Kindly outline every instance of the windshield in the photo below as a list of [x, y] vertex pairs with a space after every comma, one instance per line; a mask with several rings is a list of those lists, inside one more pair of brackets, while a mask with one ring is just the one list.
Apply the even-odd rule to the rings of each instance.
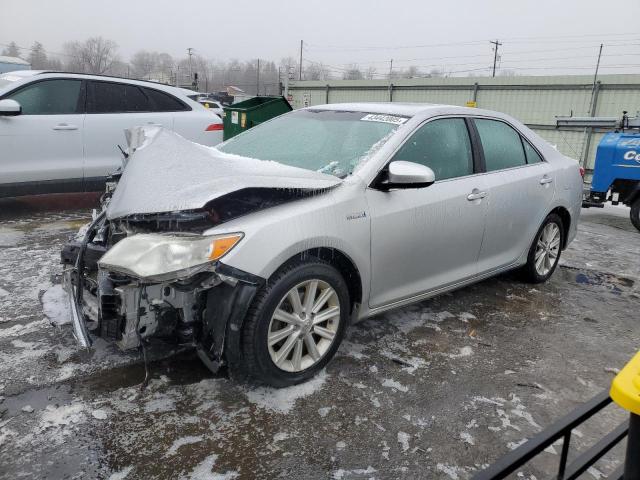
[[352, 173], [358, 164], [370, 154], [374, 148], [379, 148], [401, 124], [407, 121], [406, 117], [358, 112], [310, 110], [300, 110], [279, 117], [229, 140], [217, 148], [222, 152], [264, 160], [270, 160], [292, 166], [334, 175], [342, 178]]

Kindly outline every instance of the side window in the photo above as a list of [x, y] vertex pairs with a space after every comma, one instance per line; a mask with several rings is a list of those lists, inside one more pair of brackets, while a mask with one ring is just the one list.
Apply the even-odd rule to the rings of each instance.
[[523, 136], [522, 141], [524, 147], [526, 158], [528, 164], [533, 164], [543, 162], [542, 158], [536, 150], [531, 146], [527, 140]]
[[486, 168], [488, 172], [526, 165], [525, 155], [520, 136], [512, 127], [501, 121], [484, 119], [474, 119], [480, 137], [484, 153]]
[[43, 115], [66, 114], [83, 113], [84, 110], [81, 99], [81, 91], [82, 81], [69, 79], [54, 79], [33, 83], [6, 97], [17, 101], [22, 107], [22, 114], [27, 115]]
[[151, 101], [153, 111], [164, 112], [180, 111], [189, 110], [184, 104], [169, 94], [149, 88], [142, 88]]
[[149, 101], [138, 86], [122, 84], [111, 82], [103, 82], [91, 81], [89, 87], [87, 107], [88, 113], [116, 113], [139, 112], [147, 112], [151, 110]]
[[394, 160], [410, 161], [428, 166], [434, 171], [436, 181], [469, 175], [473, 173], [473, 161], [472, 150], [468, 131], [464, 119], [460, 118], [452, 118], [431, 121], [418, 129], [407, 141], [394, 156]]

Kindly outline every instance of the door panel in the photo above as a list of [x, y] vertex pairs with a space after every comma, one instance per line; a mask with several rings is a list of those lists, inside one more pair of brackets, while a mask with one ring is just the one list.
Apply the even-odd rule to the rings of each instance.
[[23, 114], [11, 117], [0, 117], [0, 183], [9, 183], [65, 179], [82, 179], [83, 151], [82, 141], [84, 117], [82, 110], [82, 80], [55, 79], [32, 83], [4, 97], [14, 99], [21, 104]]
[[473, 193], [480, 194], [485, 190], [481, 176], [471, 176], [436, 183], [427, 188], [386, 192], [369, 189], [367, 195], [371, 216], [372, 280], [371, 284], [370, 307], [376, 307], [412, 296], [474, 276], [477, 271], [477, 261], [482, 242], [487, 208], [485, 198], [467, 199]]
[[487, 171], [485, 180], [488, 191], [488, 209], [486, 230], [478, 264], [479, 274], [513, 264], [529, 247], [533, 237], [540, 225], [554, 197], [554, 186], [552, 169], [522, 137], [516, 130], [504, 122], [488, 119], [474, 119], [481, 143]]
[[87, 114], [85, 122], [85, 178], [108, 176], [122, 164], [122, 157], [117, 145], [126, 148], [125, 130], [136, 126], [159, 125], [171, 129], [173, 121], [170, 113], [143, 113]]
[[485, 174], [488, 193], [488, 205], [487, 226], [479, 261], [479, 273], [512, 264], [528, 249], [533, 238], [544, 218], [554, 197], [554, 182], [544, 183], [553, 177], [549, 163], [538, 163], [534, 165]]
[[84, 146], [85, 157], [84, 172], [85, 178], [102, 177], [110, 174], [122, 164], [122, 158], [117, 145], [124, 147], [126, 143], [124, 131], [132, 127], [149, 125], [162, 126], [169, 129], [173, 129], [173, 118], [170, 112], [155, 112], [156, 105], [141, 88], [135, 85], [104, 81], [89, 81], [87, 91], [87, 113], [85, 121]]

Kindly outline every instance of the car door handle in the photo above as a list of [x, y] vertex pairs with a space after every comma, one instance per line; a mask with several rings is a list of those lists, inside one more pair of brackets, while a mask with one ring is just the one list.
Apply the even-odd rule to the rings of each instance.
[[467, 196], [467, 200], [469, 201], [473, 201], [482, 199], [486, 197], [486, 192], [482, 191], [478, 191], [474, 190], [472, 193]]
[[78, 128], [78, 126], [77, 125], [62, 123], [53, 127], [53, 130], [77, 130]]
[[548, 184], [553, 182], [553, 178], [549, 177], [545, 175], [545, 176], [540, 179], [539, 183], [542, 185]]

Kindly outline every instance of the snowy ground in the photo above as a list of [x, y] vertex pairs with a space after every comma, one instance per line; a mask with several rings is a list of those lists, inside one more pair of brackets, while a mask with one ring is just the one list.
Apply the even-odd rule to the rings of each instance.
[[[609, 385], [614, 373], [636, 352], [640, 339], [637, 310], [640, 297], [640, 234], [633, 229], [623, 208], [585, 211], [578, 238], [564, 256], [563, 265], [549, 283], [533, 288], [507, 275], [354, 325], [328, 370], [306, 384], [281, 391], [245, 385], [221, 375], [213, 378], [190, 352], [175, 352], [163, 345], [153, 346], [152, 382], [144, 393], [138, 389], [144, 374], [138, 355], [124, 355], [101, 341], [90, 351], [82, 351], [74, 345], [58, 279], [60, 247], [88, 216], [88, 211], [29, 212], [12, 213], [5, 203], [0, 205], [0, 478], [214, 479], [295, 478], [466, 478]], [[612, 406], [576, 433], [571, 445], [582, 449], [626, 416]], [[560, 450], [556, 445], [525, 469], [521, 478], [548, 478], [554, 470]], [[596, 479], [612, 470], [620, 456], [620, 446], [586, 475]]]

